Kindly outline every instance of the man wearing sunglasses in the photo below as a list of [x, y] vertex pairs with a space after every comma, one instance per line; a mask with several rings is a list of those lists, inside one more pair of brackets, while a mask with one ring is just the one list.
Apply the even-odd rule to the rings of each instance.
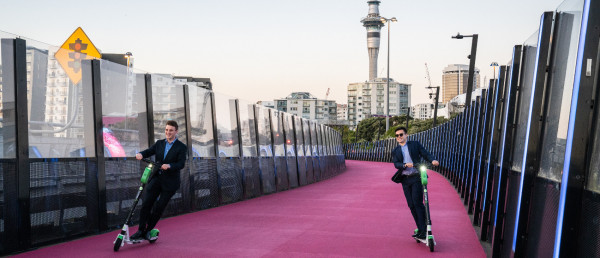
[[426, 220], [425, 207], [423, 203], [423, 189], [418, 171], [414, 164], [421, 163], [422, 159], [429, 161], [435, 166], [439, 166], [439, 162], [417, 141], [407, 141], [407, 129], [404, 127], [400, 127], [395, 130], [396, 139], [399, 144], [392, 152], [392, 157], [394, 165], [401, 174], [400, 179], [406, 200], [418, 229], [413, 236], [421, 239], [425, 239], [426, 225]]

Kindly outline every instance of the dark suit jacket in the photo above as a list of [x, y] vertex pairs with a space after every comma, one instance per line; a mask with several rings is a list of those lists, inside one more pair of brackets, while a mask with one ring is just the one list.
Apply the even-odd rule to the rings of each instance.
[[151, 180], [160, 180], [161, 187], [165, 190], [170, 191], [176, 191], [180, 185], [180, 170], [184, 168], [187, 157], [187, 146], [177, 139], [164, 158], [166, 139], [156, 141], [151, 147], [139, 153], [145, 158], [156, 155], [155, 160], [157, 163], [164, 164], [168, 164], [172, 167], [167, 170], [159, 170], [161, 173], [154, 176]]
[[[407, 145], [412, 160], [414, 165], [421, 163], [423, 159], [427, 160], [427, 161], [431, 162], [436, 159], [417, 141], [407, 141], [406, 145]], [[392, 157], [395, 168], [397, 168], [400, 173], [404, 170], [404, 164], [405, 166], [402, 150], [400, 145], [399, 145], [393, 149], [392, 153]]]

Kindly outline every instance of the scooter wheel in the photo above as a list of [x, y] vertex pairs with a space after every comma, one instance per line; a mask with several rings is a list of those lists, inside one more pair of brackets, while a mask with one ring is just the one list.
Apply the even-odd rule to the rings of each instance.
[[157, 241], [158, 239], [159, 234], [159, 230], [158, 229], [155, 229], [151, 230], [148, 234], [149, 243], [153, 243]]
[[434, 240], [432, 239], [428, 239], [428, 244], [430, 251], [430, 252], [434, 252]]
[[123, 240], [122, 238], [118, 238], [115, 240], [114, 247], [114, 251], [117, 252], [120, 248]]

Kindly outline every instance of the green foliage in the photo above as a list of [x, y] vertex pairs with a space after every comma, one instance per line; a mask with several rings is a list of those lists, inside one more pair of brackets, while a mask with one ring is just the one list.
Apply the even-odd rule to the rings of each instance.
[[[377, 117], [369, 118], [361, 121], [357, 127], [359, 132], [349, 130], [344, 132], [344, 143], [363, 142], [365, 141], [370, 142], [395, 137], [395, 130], [400, 127], [406, 127], [406, 115], [391, 117], [390, 120], [390, 130], [385, 132], [385, 118]], [[417, 120], [410, 118], [409, 120], [408, 133], [412, 134], [428, 130], [432, 128], [433, 119]], [[439, 125], [451, 120], [443, 117], [437, 117], [437, 124]]]

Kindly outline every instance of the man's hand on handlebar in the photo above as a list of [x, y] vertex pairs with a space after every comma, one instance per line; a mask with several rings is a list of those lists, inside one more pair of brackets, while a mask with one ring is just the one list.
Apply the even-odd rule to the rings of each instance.
[[166, 170], [171, 168], [172, 167], [168, 164], [163, 164], [161, 167], [162, 170]]
[[144, 159], [143, 158], [142, 154], [138, 153], [137, 153], [135, 157], [136, 157], [137, 161], [138, 160]]
[[433, 160], [432, 163], [433, 166], [439, 166], [439, 162], [437, 160]]

